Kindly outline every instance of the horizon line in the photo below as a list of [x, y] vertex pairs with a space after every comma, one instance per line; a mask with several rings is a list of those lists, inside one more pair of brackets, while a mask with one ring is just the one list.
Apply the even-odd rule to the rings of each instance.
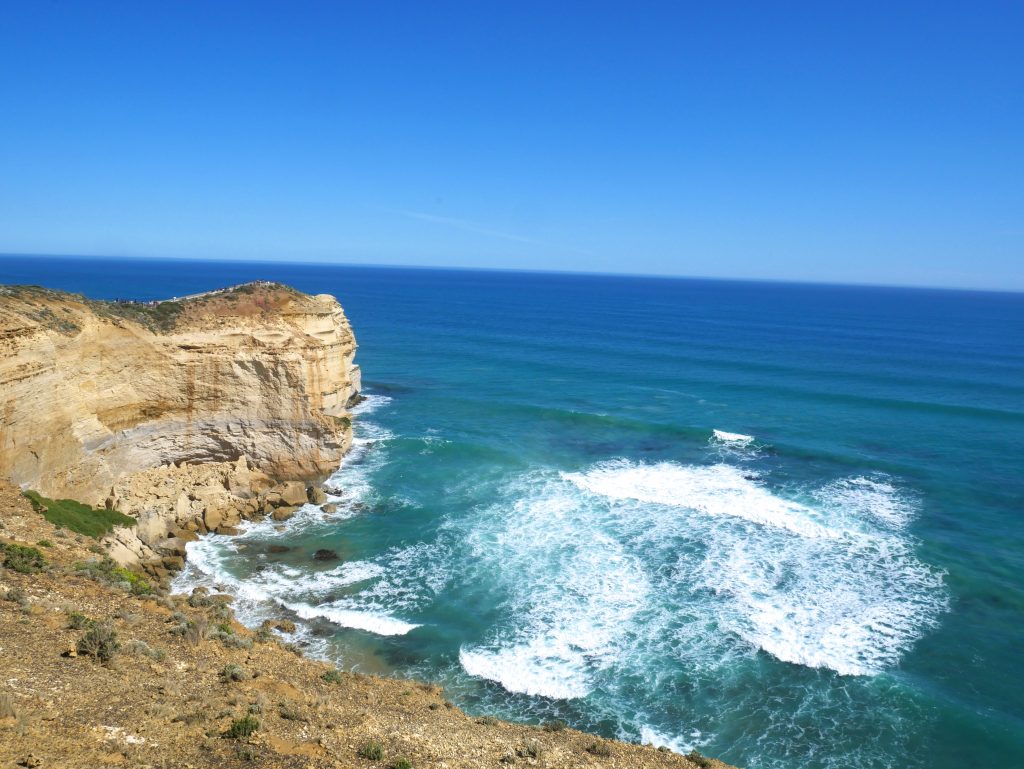
[[503, 267], [475, 267], [440, 265], [415, 265], [395, 263], [366, 263], [316, 259], [295, 259], [243, 257], [159, 256], [88, 254], [61, 254], [30, 252], [12, 252], [0, 251], [0, 258], [21, 257], [47, 259], [60, 259], [146, 261], [169, 261], [256, 264], [337, 266], [373, 269], [401, 269], [431, 271], [480, 272], [607, 277], [644, 278], [721, 282], [891, 289], [1000, 294], [1024, 294], [1024, 288], [987, 288], [895, 283], [852, 282], [790, 278], [727, 277], [720, 276], [573, 270]]

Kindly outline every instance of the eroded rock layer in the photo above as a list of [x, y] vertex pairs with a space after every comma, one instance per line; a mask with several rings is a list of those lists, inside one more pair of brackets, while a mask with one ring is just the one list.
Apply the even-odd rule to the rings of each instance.
[[119, 479], [144, 469], [173, 464], [236, 461], [243, 456], [271, 478], [293, 480], [323, 476], [336, 469], [352, 438], [346, 407], [359, 394], [359, 368], [353, 363], [357, 343], [340, 304], [330, 295], [310, 296], [278, 284], [249, 284], [194, 297], [151, 305], [94, 302], [79, 296], [32, 287], [0, 287], [0, 474], [52, 497], [69, 497], [102, 505]]

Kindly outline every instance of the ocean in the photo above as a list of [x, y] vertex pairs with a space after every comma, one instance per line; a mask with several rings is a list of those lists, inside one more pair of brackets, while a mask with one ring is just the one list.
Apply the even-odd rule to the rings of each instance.
[[[1024, 294], [606, 276], [260, 263], [2, 257], [0, 283], [36, 283], [102, 298], [161, 299], [258, 278], [339, 297], [356, 331], [368, 399], [357, 408], [355, 448], [328, 482], [340, 507], [333, 516], [309, 505], [282, 529], [260, 522], [234, 538], [213, 536], [193, 545], [178, 587], [215, 583], [234, 592], [244, 621], [287, 616], [299, 621], [298, 643], [348, 669], [435, 681], [465, 711], [536, 723], [557, 720], [607, 736], [702, 752], [749, 769], [1024, 766]], [[321, 563], [311, 556], [320, 547], [337, 551], [341, 560]]]

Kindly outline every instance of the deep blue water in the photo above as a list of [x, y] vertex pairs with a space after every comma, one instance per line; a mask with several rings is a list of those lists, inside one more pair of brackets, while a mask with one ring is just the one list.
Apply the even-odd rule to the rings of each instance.
[[[1024, 294], [1009, 294], [598, 276], [202, 262], [0, 258], [0, 283], [41, 283], [98, 297], [162, 298], [262, 277], [339, 297], [356, 330], [370, 400], [359, 409], [356, 449], [335, 477], [342, 503], [335, 517], [309, 508], [282, 531], [260, 524], [237, 539], [211, 538], [194, 549], [187, 580], [215, 580], [239, 592], [241, 612], [252, 621], [287, 611], [305, 618], [300, 641], [348, 666], [436, 680], [464, 709], [531, 721], [559, 718], [606, 735], [699, 750], [745, 767], [941, 767], [1024, 764]], [[318, 546], [337, 549], [344, 561], [320, 565], [309, 557]], [[288, 554], [267, 553], [271, 541], [293, 546]]]

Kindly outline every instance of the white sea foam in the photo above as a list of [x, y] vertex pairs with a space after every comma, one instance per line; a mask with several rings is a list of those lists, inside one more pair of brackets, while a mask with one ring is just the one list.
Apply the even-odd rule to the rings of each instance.
[[851, 516], [856, 519], [881, 523], [889, 527], [900, 528], [904, 527], [914, 515], [916, 508], [913, 498], [895, 488], [887, 479], [860, 477], [841, 479], [825, 486], [814, 495], [823, 507], [836, 516]]
[[510, 495], [518, 497], [511, 507], [495, 506], [484, 512], [481, 521], [466, 537], [474, 564], [491, 579], [498, 576], [507, 595], [506, 609], [516, 620], [515, 627], [487, 642], [460, 649], [460, 662], [467, 673], [496, 681], [509, 691], [555, 698], [582, 698], [592, 689], [595, 674], [613, 664], [631, 620], [644, 605], [650, 588], [639, 558], [626, 552], [615, 539], [601, 532], [600, 521], [594, 519], [595, 509], [579, 505], [572, 489], [554, 479], [539, 483], [531, 477], [516, 484]]
[[490, 507], [474, 518], [465, 536], [480, 570], [498, 578], [508, 598], [502, 607], [507, 618], [489, 640], [460, 649], [460, 662], [466, 673], [496, 681], [510, 691], [557, 698], [583, 697], [601, 680], [606, 690], [622, 677], [647, 678], [673, 656], [691, 670], [718, 665], [747, 649], [764, 651], [783, 661], [853, 675], [871, 675], [893, 666], [944, 610], [946, 598], [942, 575], [914, 557], [913, 544], [894, 525], [912, 516], [913, 504], [888, 481], [855, 477], [785, 496], [769, 488], [764, 479], [729, 465], [689, 466], [672, 463], [646, 464], [621, 460], [600, 463], [581, 473], [532, 473], [512, 483], [504, 494], [512, 501]]
[[403, 635], [414, 629], [420, 625], [404, 622], [388, 615], [365, 611], [360, 611], [327, 604], [316, 606], [300, 603], [287, 605], [299, 616], [304, 619], [324, 618], [342, 627], [365, 630], [379, 635]]
[[684, 754], [688, 753], [701, 743], [702, 735], [699, 730], [694, 730], [685, 737], [672, 737], [648, 725], [641, 725], [639, 731], [641, 744], [667, 748], [675, 753]]
[[349, 410], [354, 416], [364, 416], [374, 412], [390, 404], [393, 400], [390, 396], [368, 392], [362, 392], [363, 399]]
[[753, 442], [754, 438], [753, 436], [743, 434], [728, 432], [716, 429], [713, 429], [713, 437], [719, 441], [730, 443], [747, 444]]
[[592, 685], [586, 669], [572, 640], [550, 636], [535, 637], [524, 644], [490, 650], [460, 648], [459, 661], [465, 671], [471, 675], [497, 682], [508, 691], [557, 699], [575, 699], [588, 695]]
[[829, 528], [818, 521], [820, 513], [806, 505], [774, 495], [756, 480], [756, 476], [730, 465], [686, 466], [668, 462], [650, 465], [620, 460], [602, 463], [584, 473], [564, 473], [562, 477], [590, 492], [621, 500], [629, 499], [669, 506], [690, 508], [709, 515], [741, 518], [763, 526], [784, 529], [804, 537], [819, 538], [840, 536], [842, 532]]

